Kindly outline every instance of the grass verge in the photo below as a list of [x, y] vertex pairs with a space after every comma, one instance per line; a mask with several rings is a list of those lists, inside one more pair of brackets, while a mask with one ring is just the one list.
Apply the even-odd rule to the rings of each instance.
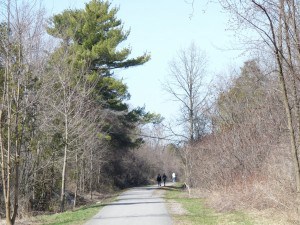
[[81, 207], [72, 211], [67, 211], [63, 213], [59, 213], [51, 215], [48, 215], [38, 216], [34, 218], [34, 224], [39, 225], [82, 225], [90, 219], [99, 212], [101, 208], [102, 208], [107, 204], [115, 199], [115, 197], [113, 198], [109, 198], [100, 203], [95, 204]]
[[176, 212], [172, 212], [172, 217], [175, 225], [183, 224], [186, 225], [228, 225], [232, 224], [239, 225], [255, 225], [254, 221], [248, 216], [242, 212], [222, 213], [218, 213], [211, 209], [206, 207], [203, 199], [199, 198], [188, 197], [187, 193], [183, 191], [181, 187], [177, 186], [178, 187], [166, 187], [165, 190], [167, 190], [165, 197], [170, 204], [173, 202], [179, 203], [185, 212], [185, 213], [176, 214]]

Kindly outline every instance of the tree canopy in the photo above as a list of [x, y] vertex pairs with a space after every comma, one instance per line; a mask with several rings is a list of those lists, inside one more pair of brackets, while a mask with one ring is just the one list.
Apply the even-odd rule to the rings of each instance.
[[118, 10], [116, 7], [111, 8], [111, 4], [107, 1], [93, 0], [85, 5], [85, 9], [79, 10], [66, 10], [62, 13], [54, 16], [50, 22], [48, 28], [48, 33], [57, 38], [61, 39], [63, 43], [74, 49], [74, 52], [76, 52], [77, 66], [87, 65], [90, 70], [97, 71], [98, 74], [108, 76], [112, 75], [112, 70], [118, 68], [126, 68], [143, 64], [149, 60], [151, 56], [146, 53], [139, 57], [128, 59], [131, 52], [130, 47], [119, 48], [119, 44], [126, 40], [130, 32], [128, 31], [124, 31], [122, 21], [116, 17]]

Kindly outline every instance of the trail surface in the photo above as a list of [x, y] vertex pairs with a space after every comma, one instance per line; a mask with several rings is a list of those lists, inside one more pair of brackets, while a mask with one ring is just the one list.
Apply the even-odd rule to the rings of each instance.
[[154, 193], [159, 188], [155, 186], [151, 187], [146, 187], [134, 188], [127, 191], [118, 197], [117, 201], [111, 203], [102, 208], [100, 212], [84, 225], [172, 225], [172, 221], [167, 211], [164, 200]]

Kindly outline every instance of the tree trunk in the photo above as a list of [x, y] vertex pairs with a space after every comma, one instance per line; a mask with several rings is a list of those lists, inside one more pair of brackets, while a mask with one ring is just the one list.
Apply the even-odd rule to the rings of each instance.
[[7, 181], [7, 173], [6, 175], [7, 170], [5, 160], [5, 152], [4, 145], [2, 137], [2, 110], [0, 110], [0, 138], [1, 156], [1, 167], [2, 181], [3, 193], [5, 204], [5, 211], [6, 221], [7, 225], [11, 225], [13, 224], [11, 220], [10, 209], [10, 202], [9, 189]]
[[[299, 159], [297, 151], [297, 144], [296, 140], [294, 126], [293, 128], [292, 113], [291, 108], [289, 104], [288, 94], [284, 75], [283, 62], [283, 28], [284, 6], [284, 0], [280, 0], [280, 7], [279, 12], [280, 18], [278, 32], [278, 46], [276, 46], [276, 39], [275, 32], [273, 26], [271, 26], [272, 30], [273, 37], [275, 45], [275, 52], [278, 69], [279, 82], [281, 86], [282, 90], [284, 104], [284, 108], [285, 108], [290, 136], [291, 151], [294, 164], [294, 168], [296, 184], [296, 188], [297, 192], [300, 192], [300, 168]], [[272, 25], [271, 20], [270, 23]]]
[[65, 139], [64, 156], [63, 162], [62, 175], [62, 181], [60, 203], [61, 203], [60, 210], [62, 212], [64, 211], [65, 197], [65, 193], [66, 171], [67, 158], [68, 144], [68, 117], [66, 113], [65, 114]]
[[76, 206], [77, 199], [78, 185], [78, 152], [76, 149], [76, 153], [75, 158], [76, 161], [75, 166], [76, 164], [75, 171], [75, 186], [74, 197], [73, 208], [77, 207]]
[[90, 155], [90, 185], [89, 183], [90, 189], [90, 197], [92, 200], [93, 196], [93, 192], [92, 194], [93, 189], [92, 188], [93, 174], [93, 152], [91, 148]]

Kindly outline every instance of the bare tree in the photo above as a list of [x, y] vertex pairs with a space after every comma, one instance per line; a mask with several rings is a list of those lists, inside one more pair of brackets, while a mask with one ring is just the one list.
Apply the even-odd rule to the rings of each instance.
[[186, 49], [179, 51], [177, 57], [170, 62], [169, 69], [169, 75], [168, 79], [163, 86], [166, 91], [171, 95], [174, 100], [179, 102], [181, 106], [181, 118], [177, 120], [187, 131], [188, 135], [182, 134], [180, 135], [190, 142], [192, 142], [200, 138], [204, 134], [206, 126], [204, 118], [205, 118], [205, 110], [208, 93], [205, 81], [206, 75], [207, 59], [206, 54], [197, 47], [194, 42]]
[[[191, 148], [196, 141], [201, 139], [208, 130], [207, 127], [209, 123], [206, 117], [208, 97], [207, 83], [205, 82], [206, 75], [207, 59], [206, 54], [197, 47], [194, 42], [189, 47], [178, 52], [177, 57], [172, 60], [169, 67], [170, 71], [168, 79], [164, 84], [164, 88], [172, 97], [175, 101], [179, 102], [181, 108], [180, 117], [176, 120], [177, 124], [175, 129], [170, 126], [167, 127], [176, 137], [182, 140], [183, 138], [183, 145], [181, 144], [180, 151], [182, 160], [184, 167], [184, 171], [187, 185], [192, 185], [191, 173], [194, 164], [192, 151], [196, 149]], [[178, 124], [183, 127], [183, 132], [179, 133], [178, 128]]]
[[[61, 175], [60, 211], [64, 211], [65, 205], [65, 194], [66, 184], [68, 165], [69, 155], [71, 151], [75, 152], [76, 163], [78, 162], [79, 152], [82, 151], [82, 146], [79, 142], [96, 130], [93, 129], [89, 130], [94, 123], [94, 121], [90, 121], [86, 119], [91, 110], [88, 97], [91, 92], [92, 88], [86, 78], [84, 69], [77, 71], [72, 63], [68, 62], [68, 58], [72, 60], [71, 54], [65, 46], [57, 50], [58, 55], [54, 56], [52, 60], [52, 69], [44, 77], [43, 81], [44, 108], [49, 110], [45, 112], [45, 121], [50, 131], [61, 134], [63, 150], [62, 153], [63, 157]], [[74, 170], [78, 171], [78, 167]], [[95, 117], [96, 120], [99, 117]]]
[[3, 85], [1, 90], [2, 94], [0, 116], [1, 123], [0, 130], [1, 163], [2, 177], [2, 184], [5, 203], [6, 219], [6, 224], [14, 224], [18, 214], [20, 187], [20, 178], [22, 163], [25, 163], [28, 159], [22, 157], [21, 149], [24, 149], [24, 144], [25, 122], [28, 118], [27, 109], [28, 108], [27, 87], [30, 82], [34, 62], [31, 59], [38, 54], [39, 48], [39, 43], [42, 37], [41, 27], [43, 22], [43, 15], [41, 8], [33, 2], [22, 2], [20, 5], [18, 1], [10, 1], [6, 1], [7, 11], [7, 15], [2, 23], [1, 29], [1, 59], [4, 69], [4, 75], [1, 81]]
[[299, 144], [300, 140], [299, 135], [300, 126], [299, 93], [299, 75], [298, 68], [300, 63], [299, 34], [299, 1], [278, 0], [268, 1], [252, 0], [250, 1], [220, 0], [225, 9], [234, 15], [236, 24], [240, 27], [253, 29], [257, 32], [256, 41], [251, 43], [254, 49], [259, 45], [261, 49], [269, 50], [273, 56], [276, 66], [276, 71], [282, 91], [282, 97], [285, 109], [287, 121], [287, 125], [289, 132], [291, 153], [293, 157], [295, 178], [296, 182], [296, 190], [300, 193], [300, 179]]

